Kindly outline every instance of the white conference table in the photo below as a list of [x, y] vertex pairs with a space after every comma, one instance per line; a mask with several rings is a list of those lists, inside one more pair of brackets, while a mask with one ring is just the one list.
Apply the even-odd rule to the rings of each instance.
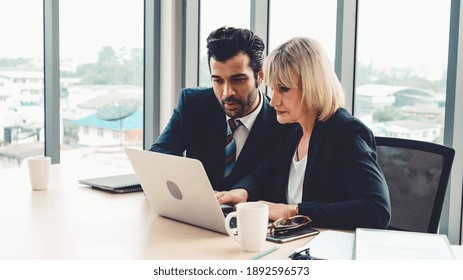
[[[78, 179], [128, 173], [134, 172], [82, 161], [74, 164], [56, 164], [51, 167], [49, 189], [42, 191], [32, 191], [30, 185], [26, 167], [0, 170], [0, 259], [8, 260], [23, 259], [71, 259], [75, 260], [90, 259], [119, 259], [128, 260], [153, 259], [180, 260], [207, 259], [219, 260], [234, 259], [249, 259], [257, 253], [242, 251], [237, 243], [228, 236], [172, 220], [161, 217], [154, 212], [142, 192], [123, 194], [114, 194], [92, 189], [77, 182]], [[287, 260], [292, 251], [308, 242], [312, 237], [294, 241], [283, 245], [277, 250], [262, 258]], [[272, 247], [276, 243], [267, 242], [266, 248]]]

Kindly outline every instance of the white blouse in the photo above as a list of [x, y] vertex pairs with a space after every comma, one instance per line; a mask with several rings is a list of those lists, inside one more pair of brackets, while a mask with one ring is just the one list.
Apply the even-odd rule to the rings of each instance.
[[307, 161], [307, 155], [301, 160], [297, 161], [297, 148], [292, 161], [289, 176], [288, 182], [287, 195], [287, 204], [292, 205], [298, 204], [302, 202], [303, 184], [304, 180]]

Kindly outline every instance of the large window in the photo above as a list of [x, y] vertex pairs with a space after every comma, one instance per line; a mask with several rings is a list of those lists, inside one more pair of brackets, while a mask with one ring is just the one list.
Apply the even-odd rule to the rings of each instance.
[[210, 76], [207, 59], [206, 40], [210, 32], [220, 27], [225, 26], [240, 28], [250, 28], [250, 0], [200, 0], [200, 47], [199, 51], [200, 55], [199, 74], [199, 86], [211, 86]]
[[61, 93], [60, 100], [62, 127], [61, 161], [66, 162], [72, 159], [85, 157], [102, 163], [123, 166], [128, 164], [122, 146], [142, 146], [143, 138], [143, 36], [144, 0], [121, 0], [117, 1], [107, 0], [60, 0], [60, 47]]
[[337, 0], [326, 0], [322, 1], [316, 0], [270, 0], [269, 33], [269, 44], [268, 48], [269, 52], [284, 42], [296, 36], [307, 36], [315, 39], [322, 44], [334, 66], [336, 35], [336, 16]]
[[415, 139], [443, 143], [447, 62], [448, 53], [450, 10], [450, 0], [434, 0], [430, 1], [412, 0], [403, 1], [399, 0], [360, 0], [358, 10], [358, 32], [355, 107], [355, 115], [368, 124], [376, 136], [384, 136]]
[[1, 37], [0, 52], [0, 168], [19, 167], [25, 158], [44, 154], [44, 84], [43, 61], [43, 1], [31, 0], [21, 1], [0, 1], [0, 33]]

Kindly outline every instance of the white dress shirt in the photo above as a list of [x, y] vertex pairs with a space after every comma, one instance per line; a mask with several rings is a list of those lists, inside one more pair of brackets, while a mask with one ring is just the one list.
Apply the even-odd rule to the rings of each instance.
[[[261, 92], [259, 90], [259, 104], [257, 108], [252, 112], [248, 115], [240, 118], [236, 118], [235, 121], [238, 120], [243, 124], [237, 127], [237, 128], [233, 134], [233, 137], [235, 141], [236, 149], [236, 157], [237, 160], [243, 148], [254, 123], [263, 106], [263, 97]], [[228, 116], [226, 116], [226, 121], [231, 118]]]

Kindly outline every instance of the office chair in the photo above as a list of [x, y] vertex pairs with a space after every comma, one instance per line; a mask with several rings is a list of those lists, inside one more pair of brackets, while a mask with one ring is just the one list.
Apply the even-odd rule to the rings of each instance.
[[441, 213], [455, 152], [453, 148], [427, 142], [404, 139], [381, 137], [376, 137], [378, 162], [385, 176], [389, 188], [391, 203], [392, 215], [389, 229], [431, 233], [437, 233]]

